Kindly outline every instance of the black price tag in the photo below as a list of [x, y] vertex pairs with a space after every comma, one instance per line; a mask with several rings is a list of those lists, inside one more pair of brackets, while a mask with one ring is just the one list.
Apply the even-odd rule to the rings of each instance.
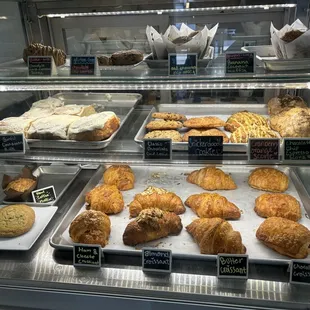
[[287, 138], [285, 139], [284, 140], [284, 160], [310, 160], [310, 139], [308, 138], [295, 138], [297, 139], [291, 138]]
[[189, 75], [197, 75], [197, 54], [193, 53], [189, 54], [169, 54], [168, 57], [169, 63], [168, 70], [168, 74], [172, 76]]
[[14, 153], [14, 155], [17, 154], [25, 154], [25, 144], [24, 135], [22, 134], [1, 134], [0, 137], [0, 154]]
[[29, 56], [28, 59], [28, 72], [29, 76], [51, 76], [53, 71], [53, 60], [52, 56]]
[[75, 76], [80, 75], [88, 76], [92, 76], [96, 74], [96, 61], [97, 61], [95, 56], [71, 56], [70, 70], [70, 74]]
[[196, 160], [221, 160], [223, 156], [223, 137], [221, 136], [191, 136], [189, 137], [188, 146], [188, 151], [189, 159]]
[[93, 245], [75, 244], [73, 248], [73, 265], [76, 267], [93, 267], [100, 268], [101, 266], [101, 246], [99, 245]]
[[142, 270], [145, 271], [162, 272], [171, 273], [172, 257], [172, 252], [169, 250], [156, 250], [152, 248], [143, 248], [142, 251]]
[[278, 139], [268, 139], [254, 138], [250, 138], [248, 144], [249, 149], [248, 152], [249, 160], [256, 160], [254, 161], [261, 160], [270, 160], [279, 161], [280, 159], [280, 140]]
[[33, 201], [36, 203], [46, 203], [51, 202], [56, 200], [56, 195], [55, 191], [54, 186], [51, 186], [47, 187], [33, 191], [32, 192]]
[[228, 254], [219, 254], [217, 258], [217, 274], [218, 278], [228, 278], [247, 279], [248, 277], [248, 255]]
[[145, 139], [144, 142], [144, 155], [143, 159], [145, 160], [160, 159], [172, 159], [172, 154], [171, 139]]
[[306, 284], [309, 285], [310, 283], [310, 262], [300, 261], [296, 260], [298, 261], [291, 261], [290, 276], [290, 283], [302, 284]]
[[230, 74], [254, 74], [256, 69], [255, 63], [256, 55], [255, 53], [251, 52], [238, 52], [234, 53], [226, 53], [225, 56], [225, 73], [229, 75]]

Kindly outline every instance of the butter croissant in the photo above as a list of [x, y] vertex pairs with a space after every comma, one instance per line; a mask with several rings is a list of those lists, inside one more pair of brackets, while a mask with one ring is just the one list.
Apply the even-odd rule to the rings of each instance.
[[105, 171], [103, 175], [103, 182], [106, 184], [111, 185], [115, 185], [119, 190], [124, 191], [134, 188], [135, 177], [133, 172], [131, 168], [127, 165], [112, 165], [106, 170]]
[[196, 170], [189, 174], [187, 178], [187, 182], [195, 184], [201, 187], [206, 190], [233, 190], [237, 188], [237, 186], [230, 175], [224, 173], [221, 169], [214, 167], [207, 167], [199, 170]]
[[186, 227], [187, 230], [192, 236], [199, 245], [201, 254], [213, 254], [215, 255], [220, 253], [235, 254], [243, 254], [247, 251], [245, 247], [242, 243], [242, 239], [239, 232], [233, 230], [231, 224], [224, 220], [219, 218], [203, 218], [194, 220], [191, 224]]
[[134, 200], [130, 203], [129, 207], [130, 217], [136, 217], [142, 210], [150, 208], [157, 208], [166, 211], [174, 212], [176, 214], [181, 214], [185, 212], [185, 208], [182, 201], [179, 196], [172, 192], [170, 192], [164, 189], [150, 186], [143, 192], [139, 194], [135, 195]]
[[192, 195], [185, 200], [185, 205], [190, 207], [200, 218], [211, 218], [234, 219], [239, 219], [241, 215], [239, 208], [235, 205], [227, 200], [225, 197], [220, 195], [216, 193], [204, 193]]
[[161, 209], [154, 208], [150, 209], [146, 209], [141, 211], [137, 218], [128, 224], [124, 232], [123, 237], [123, 241], [125, 245], [134, 246], [138, 244], [147, 242], [165, 237], [169, 235], [176, 235], [180, 233], [182, 229], [182, 225], [180, 217], [174, 213], [160, 210]]

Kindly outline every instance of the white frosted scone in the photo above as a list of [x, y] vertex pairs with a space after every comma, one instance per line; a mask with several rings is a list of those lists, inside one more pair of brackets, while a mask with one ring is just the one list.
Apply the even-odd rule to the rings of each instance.
[[64, 102], [59, 99], [50, 97], [49, 97], [46, 99], [40, 100], [33, 103], [32, 105], [32, 109], [35, 108], [42, 108], [46, 109], [47, 108], [54, 109], [60, 107], [62, 107], [64, 104]]
[[29, 127], [32, 121], [32, 119], [29, 119], [21, 117], [9, 117], [11, 118], [7, 118], [0, 121], [0, 132], [1, 134], [18, 133], [23, 133], [28, 130]]
[[96, 112], [93, 106], [89, 105], [66, 105], [62, 107], [60, 107], [55, 109], [55, 115], [73, 115], [82, 117], [91, 115], [96, 113]]
[[54, 114], [54, 109], [50, 108], [42, 108], [36, 107], [38, 108], [33, 108], [23, 114], [22, 117], [25, 118], [36, 120], [37, 119], [48, 117]]
[[66, 139], [69, 125], [80, 118], [78, 116], [64, 115], [54, 115], [41, 119], [37, 119], [36, 121], [32, 122], [26, 134], [27, 138], [32, 139], [48, 139], [53, 140]]
[[111, 136], [120, 126], [120, 119], [116, 116], [114, 112], [106, 111], [81, 118], [71, 124], [68, 131], [68, 135], [69, 139], [81, 141], [99, 141], [104, 140]]

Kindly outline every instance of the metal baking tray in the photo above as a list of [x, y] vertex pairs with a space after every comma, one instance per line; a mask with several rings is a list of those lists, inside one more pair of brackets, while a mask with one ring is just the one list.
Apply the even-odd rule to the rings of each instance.
[[[31, 206], [44, 206], [57, 205], [57, 203], [61, 197], [77, 176], [81, 169], [79, 166], [55, 165], [49, 166], [40, 166], [33, 171], [33, 175], [38, 178], [38, 182], [37, 189], [48, 187], [53, 185], [55, 190], [56, 196], [56, 200], [54, 201], [42, 204], [34, 203], [31, 196], [24, 202]], [[15, 171], [12, 175], [11, 171], [5, 172], [8, 174], [13, 176], [19, 174], [24, 166], [15, 166]], [[18, 204], [21, 202], [16, 202], [4, 200], [3, 201], [4, 204]]]
[[[290, 260], [289, 258], [281, 255], [269, 248], [263, 245], [255, 236], [256, 230], [264, 220], [254, 212], [255, 199], [264, 192], [249, 187], [247, 183], [247, 179], [250, 173], [257, 166], [245, 166], [228, 165], [224, 166], [218, 166], [225, 172], [231, 174], [238, 187], [236, 190], [228, 191], [216, 191], [220, 194], [225, 196], [229, 200], [236, 204], [242, 211], [241, 219], [234, 221], [230, 221], [235, 230], [239, 231], [242, 236], [243, 242], [247, 249], [247, 253], [252, 262], [267, 264], [287, 264]], [[127, 206], [119, 215], [110, 215], [111, 225], [111, 233], [108, 245], [103, 250], [103, 252], [124, 255], [141, 255], [141, 247], [148, 246], [166, 249], [170, 249], [175, 257], [194, 259], [199, 259], [216, 260], [216, 255], [201, 255], [198, 246], [186, 230], [185, 227], [197, 218], [191, 209], [186, 207], [186, 212], [180, 216], [183, 224], [183, 229], [179, 236], [171, 236], [158, 240], [134, 247], [125, 246], [122, 241], [122, 235], [127, 225], [130, 221], [128, 207]], [[195, 167], [157, 166], [132, 166], [136, 180], [134, 189], [122, 192], [126, 206], [131, 202], [136, 194], [142, 192], [146, 187], [151, 185], [161, 187], [174, 192], [184, 201], [191, 195], [205, 192], [203, 189], [186, 181], [186, 175], [196, 169], [202, 168], [199, 166]], [[72, 206], [62, 221], [53, 233], [50, 239], [50, 243], [54, 248], [62, 250], [71, 250], [73, 243], [68, 234], [68, 228], [73, 219], [81, 212], [85, 209], [85, 194], [101, 182], [102, 175], [106, 167], [100, 167], [86, 186]], [[298, 192], [299, 182], [293, 183], [291, 177], [292, 170], [287, 167], [281, 167], [273, 166], [283, 171], [289, 176], [290, 180], [289, 188], [286, 193], [290, 194], [300, 200]], [[303, 208], [301, 222], [300, 223], [310, 228], [310, 220], [305, 216], [306, 212]]]
[[[157, 112], [169, 112], [180, 113], [185, 115], [189, 118], [193, 117], [212, 116], [216, 116], [225, 121], [230, 116], [234, 113], [247, 110], [248, 111], [256, 113], [263, 115], [267, 117], [268, 113], [267, 106], [263, 104], [193, 104], [189, 105], [183, 104], [161, 104], [152, 109], [148, 116], [137, 133], [134, 139], [136, 143], [137, 143], [143, 147], [143, 139], [145, 135], [148, 131], [145, 127], [152, 119], [152, 113]], [[223, 150], [225, 152], [247, 153], [248, 143], [224, 143]], [[172, 146], [173, 150], [178, 151], [183, 151], [188, 149], [188, 142], [172, 142]], [[184, 128], [180, 129], [180, 133], [185, 133], [189, 129]], [[228, 137], [230, 137], [231, 133], [224, 130]]]
[[241, 50], [248, 52], [256, 52], [257, 64], [263, 67], [267, 70], [272, 71], [287, 71], [306, 70], [310, 69], [310, 58], [296, 59], [278, 59], [275, 54], [272, 45], [256, 46], [242, 47]]
[[101, 149], [105, 148], [110, 144], [133, 110], [135, 106], [142, 97], [143, 95], [131, 93], [126, 94], [102, 93], [79, 93], [69, 92], [67, 93], [59, 93], [52, 97], [62, 99], [67, 104], [89, 105], [93, 104], [97, 112], [110, 111], [114, 112], [119, 117], [121, 122], [118, 130], [111, 135], [108, 139], [101, 141], [85, 141], [63, 140], [53, 140], [27, 139], [30, 148], [68, 149]]

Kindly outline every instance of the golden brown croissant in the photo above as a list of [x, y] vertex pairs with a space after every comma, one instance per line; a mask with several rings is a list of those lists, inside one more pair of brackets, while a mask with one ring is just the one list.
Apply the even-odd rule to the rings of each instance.
[[103, 175], [103, 182], [106, 184], [111, 185], [115, 185], [119, 190], [124, 191], [134, 188], [135, 177], [133, 172], [131, 168], [127, 165], [112, 165], [106, 170], [105, 171]]
[[308, 255], [308, 248], [310, 244], [310, 231], [304, 226], [300, 224], [290, 220], [278, 217], [270, 217], [263, 222], [258, 229], [256, 233], [256, 237], [263, 243], [268, 247], [283, 255], [298, 259], [306, 258]]
[[161, 209], [154, 208], [150, 209], [146, 209], [141, 211], [137, 218], [128, 224], [124, 232], [123, 237], [123, 241], [125, 245], [134, 246], [138, 244], [147, 242], [165, 237], [169, 235], [176, 235], [180, 233], [182, 229], [182, 225], [180, 217], [174, 213], [160, 210]]
[[119, 213], [123, 210], [124, 206], [123, 196], [122, 195], [115, 185], [108, 185], [104, 184], [96, 187], [92, 190], [86, 194], [85, 200], [88, 205], [87, 209], [100, 211], [109, 214], [115, 214]]
[[232, 190], [237, 188], [237, 186], [230, 175], [224, 173], [221, 169], [214, 167], [207, 167], [199, 170], [196, 170], [189, 174], [187, 178], [187, 182], [195, 184], [201, 187], [206, 190]]
[[134, 200], [130, 203], [129, 208], [130, 216], [133, 217], [137, 216], [143, 209], [153, 208], [157, 208], [166, 211], [174, 212], [176, 214], [181, 214], [185, 212], [185, 208], [182, 201], [179, 196], [172, 192], [169, 192], [163, 188], [159, 188], [150, 186], [143, 192], [139, 194], [135, 195]]
[[221, 253], [236, 254], [243, 254], [247, 251], [245, 247], [242, 243], [242, 239], [239, 232], [233, 230], [231, 224], [224, 220], [219, 218], [203, 218], [194, 220], [191, 224], [186, 227], [187, 230], [192, 236], [199, 245], [201, 254], [217, 254]]
[[73, 221], [70, 226], [69, 230], [69, 234], [72, 240], [77, 243], [92, 244], [99, 244], [104, 248], [108, 243], [109, 238], [111, 229], [111, 225], [109, 217], [101, 211], [88, 210], [78, 215]]
[[185, 205], [189, 206], [200, 218], [216, 218], [214, 217], [225, 219], [239, 219], [241, 215], [240, 211], [237, 206], [230, 202], [223, 196], [216, 193], [204, 193], [192, 195], [185, 200]]

